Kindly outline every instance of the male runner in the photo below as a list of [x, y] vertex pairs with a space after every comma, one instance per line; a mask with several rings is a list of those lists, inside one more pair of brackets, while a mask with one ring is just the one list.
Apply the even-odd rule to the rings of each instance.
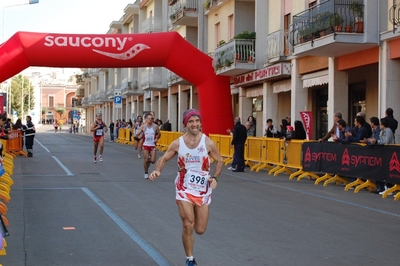
[[[197, 265], [193, 255], [194, 238], [193, 233], [193, 228], [197, 234], [203, 234], [206, 230], [208, 222], [209, 212], [209, 205], [211, 201], [211, 191], [217, 187], [218, 177], [222, 170], [223, 160], [215, 143], [208, 137], [201, 132], [201, 115], [196, 109], [189, 109], [183, 113], [183, 123], [186, 129], [184, 135], [172, 142], [165, 154], [158, 160], [155, 170], [150, 174], [149, 179], [154, 180], [160, 176], [160, 172], [168, 161], [178, 154], [178, 173], [175, 180], [176, 194], [176, 200], [183, 227], [182, 236], [182, 240], [186, 256], [186, 265]], [[216, 163], [214, 175], [210, 177], [210, 155]]]
[[102, 156], [104, 148], [104, 133], [107, 133], [107, 125], [102, 121], [102, 117], [101, 113], [97, 113], [96, 116], [96, 120], [92, 123], [91, 128], [91, 132], [93, 132], [94, 150], [94, 162], [97, 163], [97, 159], [96, 157], [99, 144], [100, 144], [99, 159], [100, 162], [103, 162], [103, 158]]
[[156, 144], [161, 135], [159, 127], [154, 122], [154, 117], [150, 112], [146, 117], [146, 123], [140, 126], [139, 130], [137, 132], [135, 137], [138, 138], [143, 132], [143, 142], [142, 146], [144, 163], [143, 164], [145, 173], [144, 178], [148, 180], [149, 176], [148, 171], [150, 163], [155, 163], [156, 159]]

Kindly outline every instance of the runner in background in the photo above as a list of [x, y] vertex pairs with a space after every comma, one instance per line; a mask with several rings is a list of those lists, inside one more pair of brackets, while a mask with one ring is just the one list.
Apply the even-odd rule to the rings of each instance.
[[96, 119], [92, 124], [91, 128], [91, 132], [93, 132], [94, 150], [94, 162], [97, 163], [97, 154], [98, 146], [100, 145], [99, 157], [99, 161], [103, 163], [103, 156], [102, 158], [104, 147], [104, 134], [107, 133], [107, 126], [102, 120], [102, 115], [99, 113], [96, 114]]

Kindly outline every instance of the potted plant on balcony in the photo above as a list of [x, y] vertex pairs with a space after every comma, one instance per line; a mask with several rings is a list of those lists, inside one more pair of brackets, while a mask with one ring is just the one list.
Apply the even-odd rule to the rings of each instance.
[[334, 31], [336, 32], [340, 32], [342, 31], [344, 19], [341, 17], [339, 13], [334, 13], [330, 18], [330, 25], [334, 27]]
[[355, 22], [354, 27], [355, 25], [355, 30], [357, 33], [361, 33], [363, 32], [363, 28], [364, 22], [363, 24], [364, 12], [364, 5], [361, 3], [357, 1], [352, 1], [349, 7], [349, 8], [353, 13], [355, 18]]
[[354, 28], [353, 26], [354, 24], [352, 20], [348, 21], [350, 22], [345, 26], [345, 32], [346, 32], [350, 33], [348, 32], [353, 32], [353, 28]]
[[224, 40], [220, 40], [218, 43], [217, 47], [218, 47], [226, 43]]
[[204, 3], [204, 8], [206, 9], [210, 8], [211, 4], [211, 0], [206, 0]]

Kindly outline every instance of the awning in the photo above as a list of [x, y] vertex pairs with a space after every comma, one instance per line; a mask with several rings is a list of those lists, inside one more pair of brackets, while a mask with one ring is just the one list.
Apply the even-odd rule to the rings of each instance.
[[323, 85], [324, 84], [328, 84], [329, 80], [328, 75], [328, 70], [324, 70], [322, 71], [316, 72], [308, 74], [303, 75], [301, 79], [303, 80], [303, 88], [307, 88], [315, 86]]

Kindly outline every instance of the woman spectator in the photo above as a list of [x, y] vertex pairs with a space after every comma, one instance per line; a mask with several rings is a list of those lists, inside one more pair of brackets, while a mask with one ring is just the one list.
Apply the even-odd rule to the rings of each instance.
[[249, 116], [247, 120], [249, 123], [249, 127], [247, 132], [247, 136], [256, 136], [256, 121], [254, 117], [253, 116]]

